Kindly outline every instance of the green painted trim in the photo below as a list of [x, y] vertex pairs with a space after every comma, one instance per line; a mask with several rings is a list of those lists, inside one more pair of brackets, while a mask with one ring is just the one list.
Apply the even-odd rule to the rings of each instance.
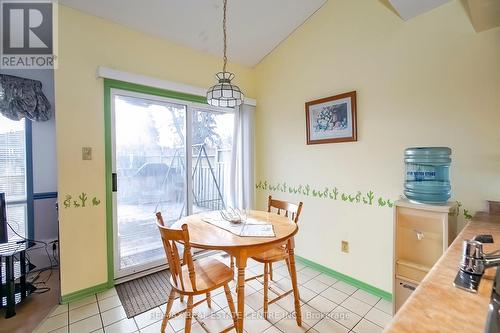
[[106, 190], [105, 194], [106, 206], [106, 229], [107, 251], [107, 284], [111, 286], [113, 285], [114, 275], [114, 258], [113, 251], [114, 247], [113, 242], [113, 216], [112, 193], [112, 144], [111, 121], [111, 90], [114, 86], [114, 82], [104, 79], [104, 123], [105, 131], [104, 135], [105, 145], [105, 178]]
[[109, 79], [104, 79], [105, 87], [112, 88], [120, 89], [130, 91], [147, 94], [169, 98], [185, 101], [207, 104], [206, 97], [184, 93], [161, 89], [132, 83]]
[[84, 289], [64, 295], [61, 296], [60, 300], [60, 304], [66, 304], [72, 302], [74, 302], [94, 294], [105, 291], [106, 290], [112, 288], [107, 284], [109, 283], [105, 283], [98, 285]]
[[304, 264], [313, 268], [325, 274], [347, 283], [358, 288], [363, 290], [378, 297], [380, 297], [388, 301], [392, 301], [392, 294], [390, 293], [370, 285], [346, 275], [319, 264], [307, 259], [297, 255], [295, 255], [296, 259]]
[[104, 135], [105, 143], [105, 171], [106, 193], [105, 197], [106, 201], [106, 229], [107, 251], [107, 261], [108, 279], [107, 284], [108, 288], [113, 287], [114, 275], [114, 260], [113, 229], [113, 216], [112, 193], [112, 143], [111, 120], [111, 89], [119, 89], [146, 94], [175, 99], [182, 101], [194, 102], [198, 103], [207, 104], [206, 97], [166, 90], [132, 83], [109, 79], [104, 79], [104, 124], [105, 131]]

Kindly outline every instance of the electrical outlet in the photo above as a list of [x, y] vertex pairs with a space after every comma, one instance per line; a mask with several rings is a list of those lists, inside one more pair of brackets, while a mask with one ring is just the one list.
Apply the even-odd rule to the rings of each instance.
[[82, 147], [82, 160], [92, 160], [92, 148], [90, 147]]
[[341, 251], [345, 253], [349, 253], [349, 245], [348, 241], [346, 241], [342, 240], [341, 243]]

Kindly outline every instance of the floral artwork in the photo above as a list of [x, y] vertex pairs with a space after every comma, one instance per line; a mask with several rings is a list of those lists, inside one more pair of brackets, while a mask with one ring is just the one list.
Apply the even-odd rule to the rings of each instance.
[[337, 142], [356, 141], [356, 91], [351, 92], [313, 101], [306, 103], [307, 144], [332, 143]]

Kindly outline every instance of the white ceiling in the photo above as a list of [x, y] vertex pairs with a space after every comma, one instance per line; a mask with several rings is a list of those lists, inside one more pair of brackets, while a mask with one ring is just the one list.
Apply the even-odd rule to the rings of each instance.
[[424, 13], [427, 12], [448, 2], [452, 0], [388, 0], [396, 11], [397, 11], [401, 18], [405, 21]]
[[[145, 33], [161, 37], [200, 51], [210, 53], [218, 56], [222, 56], [222, 0], [86, 0], [60, 0], [59, 3], [120, 24]], [[253, 66], [258, 63], [281, 42], [323, 5], [328, 0], [228, 0], [228, 60], [249, 66]]]

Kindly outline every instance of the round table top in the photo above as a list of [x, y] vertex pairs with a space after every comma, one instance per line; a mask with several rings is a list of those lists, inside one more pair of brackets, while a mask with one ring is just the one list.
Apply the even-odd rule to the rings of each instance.
[[207, 216], [207, 212], [188, 216], [181, 219], [174, 223], [171, 227], [173, 229], [180, 229], [183, 224], [187, 224], [189, 233], [190, 242], [191, 246], [205, 249], [220, 250], [231, 248], [249, 247], [277, 243], [282, 243], [297, 233], [298, 227], [294, 222], [283, 216], [262, 211], [252, 211], [247, 212], [247, 217], [267, 222], [274, 226], [275, 237], [241, 237], [223, 229], [202, 220], [203, 217]]

